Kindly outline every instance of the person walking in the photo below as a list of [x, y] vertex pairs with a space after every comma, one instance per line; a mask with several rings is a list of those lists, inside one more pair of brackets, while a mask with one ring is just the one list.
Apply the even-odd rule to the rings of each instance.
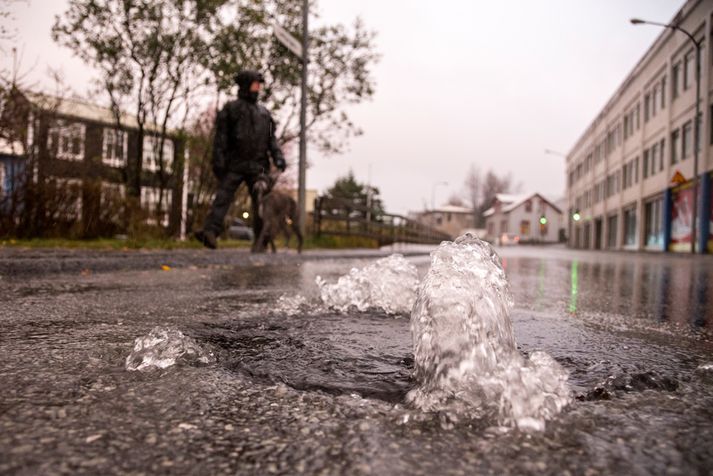
[[[236, 75], [235, 80], [239, 88], [238, 99], [227, 102], [216, 117], [212, 162], [213, 170], [219, 184], [215, 198], [202, 230], [196, 232], [195, 237], [205, 246], [211, 249], [217, 248], [217, 238], [224, 230], [224, 220], [230, 206], [233, 202], [236, 191], [243, 182], [247, 184], [251, 199], [254, 237], [256, 241], [261, 234], [262, 221], [258, 212], [259, 206], [255, 185], [259, 180], [265, 180], [270, 170], [270, 157], [275, 167], [283, 173], [286, 168], [286, 163], [275, 136], [275, 122], [267, 109], [258, 103], [258, 97], [264, 81], [263, 75], [256, 71], [244, 70]], [[253, 250], [259, 247], [254, 243]]]

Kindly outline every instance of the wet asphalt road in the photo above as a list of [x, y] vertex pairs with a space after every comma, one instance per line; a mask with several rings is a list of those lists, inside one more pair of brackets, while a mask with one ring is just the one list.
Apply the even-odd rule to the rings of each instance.
[[[444, 414], [424, 414], [402, 406], [402, 397], [411, 385], [412, 354], [407, 316], [395, 317], [378, 312], [340, 314], [319, 308], [314, 280], [319, 274], [331, 282], [354, 266], [369, 264], [369, 258], [340, 258], [334, 255], [310, 260], [281, 256], [223, 255], [222, 264], [186, 259], [165, 272], [159, 268], [95, 273], [80, 265], [68, 272], [5, 274], [0, 280], [0, 388], [0, 474], [682, 474], [710, 474], [713, 470], [713, 371], [704, 366], [713, 362], [711, 338], [713, 259], [641, 254], [573, 252], [559, 248], [517, 248], [500, 249], [515, 299], [514, 326], [520, 351], [546, 350], [568, 369], [576, 401], [539, 434], [499, 430], [492, 421], [454, 421]], [[153, 372], [127, 372], [123, 366], [135, 338], [146, 334], [156, 325], [177, 328], [217, 355], [217, 363], [206, 366], [177, 366]], [[284, 303], [299, 293], [308, 302], [298, 309]], [[411, 257], [424, 274], [428, 257]]]

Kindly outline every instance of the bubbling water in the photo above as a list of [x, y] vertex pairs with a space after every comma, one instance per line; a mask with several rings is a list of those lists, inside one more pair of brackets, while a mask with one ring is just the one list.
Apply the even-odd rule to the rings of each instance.
[[406, 314], [411, 311], [416, 295], [419, 279], [416, 267], [399, 254], [394, 254], [377, 261], [363, 268], [352, 268], [349, 274], [340, 277], [336, 283], [329, 284], [319, 275], [316, 279], [316, 283], [319, 288], [321, 300], [327, 307], [341, 311], [353, 309], [363, 312], [369, 309], [380, 309], [389, 314]]
[[191, 338], [176, 329], [156, 326], [149, 334], [135, 339], [133, 350], [126, 359], [125, 367], [128, 371], [162, 369], [181, 363], [198, 365], [211, 363], [215, 361], [213, 354], [203, 349]]
[[431, 267], [419, 288], [411, 316], [411, 328], [414, 346], [415, 374], [418, 386], [408, 393], [407, 401], [423, 411], [443, 411], [454, 417], [495, 418], [500, 425], [529, 429], [543, 430], [546, 422], [570, 402], [571, 397], [567, 382], [567, 372], [547, 354], [538, 350], [525, 359], [517, 350], [509, 314], [513, 303], [507, 279], [497, 254], [490, 245], [467, 233], [452, 242], [444, 242], [431, 255]]

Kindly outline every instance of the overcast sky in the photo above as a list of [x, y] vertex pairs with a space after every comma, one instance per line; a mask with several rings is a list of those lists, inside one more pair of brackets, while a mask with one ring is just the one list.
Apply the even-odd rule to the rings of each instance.
[[[351, 168], [359, 180], [367, 182], [371, 170], [371, 183], [380, 188], [388, 211], [398, 214], [430, 206], [434, 190], [437, 205], [446, 201], [450, 195], [462, 192], [464, 178], [471, 164], [500, 173], [510, 172], [525, 192], [536, 191], [555, 197], [564, 194], [564, 159], [543, 153], [546, 148], [567, 152], [661, 31], [657, 27], [629, 25], [629, 17], [668, 22], [684, 2], [677, 0], [534, 0], [505, 1], [446, 0], [320, 0], [320, 22], [352, 23], [357, 15], [378, 34], [376, 41], [382, 60], [373, 70], [377, 85], [375, 98], [349, 111], [365, 134], [352, 142], [350, 151], [340, 156], [325, 158], [311, 152], [306, 186], [323, 191]], [[46, 83], [47, 67], [60, 69], [73, 89], [80, 94], [88, 92], [93, 73], [49, 38], [54, 16], [66, 10], [67, 0], [33, 0], [14, 6], [24, 69], [32, 68], [31, 79]], [[3, 56], [0, 60], [6, 66], [10, 58]]]

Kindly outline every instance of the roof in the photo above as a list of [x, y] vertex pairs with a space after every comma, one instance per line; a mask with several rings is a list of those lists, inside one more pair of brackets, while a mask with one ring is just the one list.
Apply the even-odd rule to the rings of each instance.
[[[62, 98], [42, 93], [23, 91], [23, 95], [27, 98], [30, 103], [42, 109], [50, 109], [55, 111], [59, 114], [67, 116], [74, 116], [106, 124], [115, 124], [115, 118], [111, 108], [104, 107], [75, 98]], [[123, 124], [128, 127], [137, 128], [138, 126], [136, 118], [126, 113], [121, 113], [121, 119]]]
[[453, 205], [444, 205], [437, 208], [424, 211], [423, 214], [432, 213], [455, 213], [472, 214], [474, 209], [471, 208]]
[[[546, 202], [559, 213], [562, 213], [562, 209], [551, 200], [539, 193], [535, 192], [535, 193], [520, 195], [496, 194], [495, 202], [500, 202], [503, 206], [501, 212], [507, 213], [517, 208], [529, 200], [535, 197], [539, 197]], [[495, 212], [495, 207], [491, 207], [484, 212], [483, 216], [487, 217], [493, 215]]]
[[519, 201], [524, 200], [532, 194], [512, 194], [498, 193], [495, 197], [498, 202], [505, 204]]
[[[116, 125], [115, 117], [111, 108], [97, 105], [78, 98], [62, 98], [39, 92], [25, 91], [21, 92], [31, 104], [41, 109], [54, 111], [58, 114], [65, 116], [76, 117], [108, 125]], [[138, 123], [135, 116], [122, 111], [121, 116], [122, 126], [127, 128], [138, 129]], [[145, 123], [144, 127], [146, 131], [156, 132], [161, 128], [152, 123]], [[168, 129], [167, 134], [174, 134], [176, 131]]]

